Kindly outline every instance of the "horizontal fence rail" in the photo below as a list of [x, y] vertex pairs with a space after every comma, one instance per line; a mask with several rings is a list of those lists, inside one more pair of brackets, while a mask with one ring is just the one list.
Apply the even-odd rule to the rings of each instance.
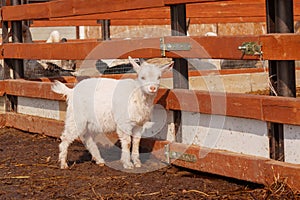
[[[40, 3], [24, 5], [14, 6], [6, 6], [2, 8], [3, 21], [23, 20], [38, 19], [48, 19], [52, 18], [73, 16], [82, 15], [92, 14], [97, 13], [106, 13], [120, 11], [149, 8], [162, 7], [168, 4], [173, 4], [171, 0], [166, 2], [163, 0], [151, 0], [153, 1], [141, 0], [128, 1], [122, 0], [114, 0], [113, 4], [110, 0], [96, 0], [92, 1], [70, 0], [58, 0], [45, 3]], [[180, 3], [195, 3], [200, 2], [217, 1], [215, 0], [196, 0], [198, 1], [186, 2], [184, 1]], [[174, 4], [178, 4], [177, 0]], [[26, 10], [26, 12], [22, 11]]]
[[[227, 93], [209, 92], [193, 90], [176, 89], [172, 90], [164, 89], [160, 89], [157, 97], [156, 102], [164, 106], [168, 110], [181, 110], [183, 111], [210, 114], [247, 118], [265, 121], [296, 125], [300, 125], [300, 99], [281, 97], [263, 96], [259, 95]], [[0, 90], [4, 96], [4, 94], [16, 96], [20, 96], [34, 98], [39, 98], [64, 101], [66, 99], [62, 96], [51, 91], [51, 82], [30, 81], [22, 80], [6, 80], [0, 82]], [[61, 78], [62, 81], [70, 81], [70, 78]], [[68, 86], [73, 87], [75, 83], [69, 83]], [[215, 106], [218, 101], [220, 106]]]
[[[88, 20], [111, 19], [114, 25], [114, 20], [135, 20], [135, 23], [142, 22], [137, 20], [158, 19], [170, 19], [170, 11], [168, 5], [178, 4], [187, 3], [187, 17], [191, 19], [191, 23], [210, 23], [235, 22], [264, 22], [266, 17], [265, 12], [265, 1], [261, 0], [257, 1], [206, 1], [200, 1], [202, 0], [188, 2], [180, 0], [176, 1], [165, 1], [159, 0], [151, 1], [134, 1], [129, 3], [125, 1], [116, 1], [112, 4], [108, 1], [100, 1], [82, 2], [74, 0], [72, 1], [55, 1], [43, 3], [28, 4], [15, 6], [6, 6], [2, 8], [2, 20], [6, 21], [23, 20], [40, 20], [44, 19], [51, 20]], [[294, 13], [296, 21], [300, 19], [300, 1], [296, 0], [294, 4]], [[120, 21], [116, 23], [122, 24]], [[126, 21], [123, 22], [125, 25]]]
[[[6, 43], [1, 46], [2, 58], [29, 59], [70, 59], [77, 60], [127, 58], [129, 55], [133, 57], [152, 58], [159, 57], [182, 58], [203, 58], [226, 59], [250, 59], [257, 60], [261, 58], [268, 60], [300, 60], [300, 54], [295, 49], [300, 49], [300, 35], [288, 34], [267, 34], [269, 35], [251, 36], [230, 36], [208, 37], [203, 36], [199, 37], [181, 37], [171, 36], [159, 38], [146, 38], [122, 40], [96, 41], [98, 40], [77, 40], [65, 43]], [[240, 48], [246, 42], [253, 42], [258, 45], [261, 45], [261, 51], [262, 55], [257, 54], [253, 55], [244, 55]], [[168, 45], [172, 46], [168, 50]]]

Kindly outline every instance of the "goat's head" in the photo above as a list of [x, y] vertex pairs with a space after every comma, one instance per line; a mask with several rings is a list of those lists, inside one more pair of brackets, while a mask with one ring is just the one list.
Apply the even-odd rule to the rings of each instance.
[[156, 94], [158, 90], [162, 73], [169, 70], [173, 67], [174, 61], [169, 64], [160, 67], [156, 65], [147, 63], [148, 62], [142, 62], [141, 65], [140, 65], [134, 61], [135, 60], [130, 57], [129, 56], [129, 60], [132, 65], [134, 70], [136, 71], [138, 75], [137, 79], [140, 85], [142, 90], [147, 94], [152, 95]]

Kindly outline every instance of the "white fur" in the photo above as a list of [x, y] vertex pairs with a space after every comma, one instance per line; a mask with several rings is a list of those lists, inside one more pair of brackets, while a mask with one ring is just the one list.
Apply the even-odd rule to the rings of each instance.
[[49, 36], [49, 37], [46, 42], [47, 43], [56, 43], [60, 42], [61, 39], [60, 34], [59, 32], [55, 30], [56, 31], [52, 31]]
[[[72, 89], [68, 88], [62, 83], [57, 81], [52, 87], [53, 91], [60, 94], [66, 95], [68, 104], [65, 124], [65, 128], [61, 137], [61, 142], [59, 146], [60, 151], [59, 156], [60, 165], [63, 169], [68, 167], [66, 160], [68, 147], [76, 138], [80, 137], [83, 141], [97, 164], [103, 165], [104, 161], [101, 156], [94, 139], [97, 134], [114, 132], [116, 131], [120, 139], [122, 148], [121, 161], [124, 168], [129, 169], [136, 167], [141, 167], [141, 163], [139, 157], [139, 145], [142, 133], [144, 129], [150, 121], [151, 110], [153, 105], [153, 101], [156, 95], [159, 86], [161, 73], [166, 70], [171, 68], [173, 63], [160, 68], [154, 65], [143, 62], [140, 67], [134, 60], [129, 57], [130, 62], [135, 70], [138, 74], [137, 80], [129, 79], [118, 80], [103, 78], [94, 78], [86, 79], [80, 82]], [[130, 155], [130, 148], [132, 142], [132, 151]]]

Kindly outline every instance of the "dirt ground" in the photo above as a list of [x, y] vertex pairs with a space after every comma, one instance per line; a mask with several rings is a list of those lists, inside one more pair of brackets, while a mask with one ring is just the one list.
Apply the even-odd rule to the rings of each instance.
[[[90, 156], [81, 143], [77, 142], [73, 143], [69, 149], [69, 160], [72, 167], [68, 170], [59, 170], [57, 161], [59, 140], [55, 138], [50, 138], [45, 136], [23, 132], [15, 129], [2, 128], [0, 131], [0, 199], [114, 199], [226, 199], [300, 199], [300, 194], [292, 190], [285, 184], [279, 181], [269, 186], [263, 186], [196, 172], [181, 169], [166, 165], [156, 170], [142, 173], [130, 173], [130, 171], [118, 170], [109, 166], [100, 167], [93, 163]], [[150, 166], [144, 159], [142, 168]], [[118, 160], [110, 160], [117, 165], [121, 165]]]

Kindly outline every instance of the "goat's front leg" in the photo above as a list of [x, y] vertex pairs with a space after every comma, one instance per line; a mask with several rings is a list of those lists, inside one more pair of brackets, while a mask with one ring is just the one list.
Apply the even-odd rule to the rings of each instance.
[[135, 167], [141, 167], [141, 162], [139, 156], [139, 144], [140, 144], [142, 128], [140, 127], [136, 127], [138, 128], [133, 129], [132, 147], [132, 153], [131, 157]]
[[131, 139], [131, 135], [125, 132], [118, 128], [117, 132], [120, 139], [122, 152], [121, 155], [121, 161], [125, 169], [133, 169], [133, 165], [131, 161], [130, 162], [130, 157]]
[[132, 146], [132, 153], [131, 157], [135, 167], [141, 167], [141, 162], [139, 156], [139, 146], [141, 137], [135, 136], [133, 137]]

